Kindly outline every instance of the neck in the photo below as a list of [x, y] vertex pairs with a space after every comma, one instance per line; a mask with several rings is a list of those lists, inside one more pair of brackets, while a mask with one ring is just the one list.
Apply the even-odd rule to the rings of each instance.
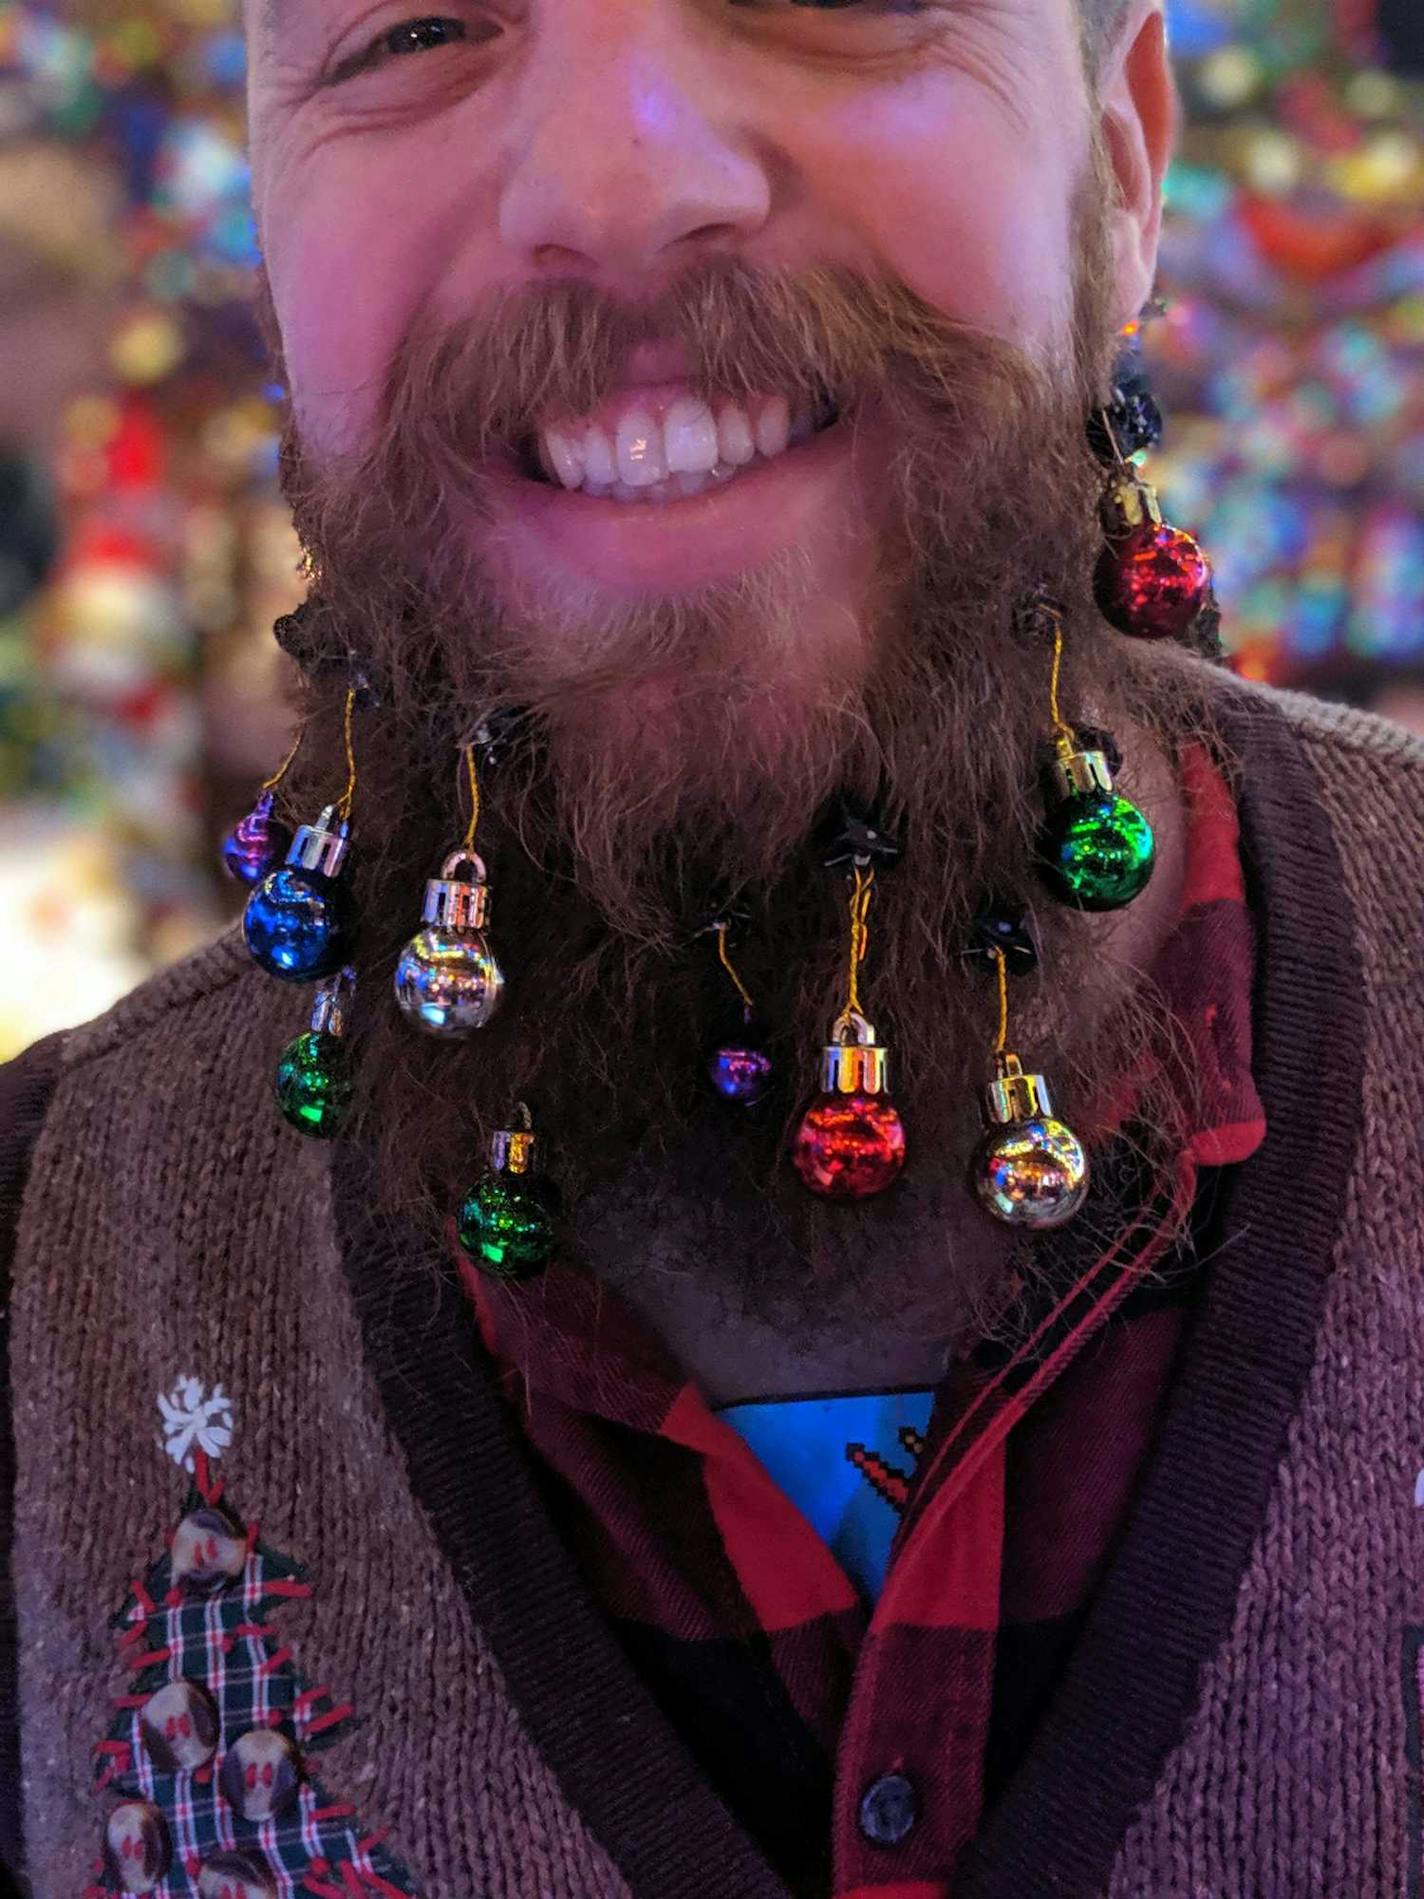
[[[586, 1264], [649, 1322], [690, 1378], [714, 1405], [800, 1393], [860, 1391], [936, 1383], [948, 1358], [991, 1322], [1005, 1295], [1020, 1241], [982, 1214], [963, 1184], [980, 1127], [976, 1103], [967, 1099], [952, 1126], [910, 1132], [926, 1161], [871, 1210], [851, 1256], [808, 1258], [752, 1203], [712, 1211], [697, 1181], [720, 1163], [701, 1135], [701, 1151], [656, 1169], [635, 1162], [619, 1182], [589, 1196], [579, 1210], [579, 1242]], [[1105, 965], [1098, 995], [1118, 996], [1152, 965], [1179, 915], [1185, 871], [1185, 813], [1171, 762], [1145, 732], [1122, 729], [1126, 784], [1155, 828], [1158, 869], [1135, 905], [1090, 924]], [[1090, 1037], [1093, 1023], [1084, 1020], [1077, 1030]]]

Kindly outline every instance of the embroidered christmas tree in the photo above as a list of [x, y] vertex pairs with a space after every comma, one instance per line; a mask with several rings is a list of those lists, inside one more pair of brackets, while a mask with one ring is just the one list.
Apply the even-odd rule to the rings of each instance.
[[169, 1454], [192, 1473], [192, 1485], [167, 1552], [134, 1582], [113, 1624], [129, 1690], [117, 1698], [117, 1717], [97, 1752], [96, 1786], [112, 1804], [101, 1824], [103, 1856], [84, 1899], [139, 1892], [165, 1899], [370, 1899], [374, 1893], [409, 1899], [416, 1889], [377, 1835], [362, 1830], [353, 1807], [329, 1795], [312, 1769], [312, 1756], [346, 1737], [355, 1709], [303, 1677], [276, 1619], [313, 1593], [300, 1564], [259, 1541], [257, 1524], [245, 1524], [230, 1510], [209, 1459], [231, 1440], [231, 1405], [218, 1388], [210, 1399], [189, 1379], [160, 1402]]

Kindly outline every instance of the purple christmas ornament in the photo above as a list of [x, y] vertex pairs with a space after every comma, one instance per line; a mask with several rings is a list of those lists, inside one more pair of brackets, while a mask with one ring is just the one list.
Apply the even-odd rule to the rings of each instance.
[[744, 1106], [755, 1106], [763, 1097], [772, 1081], [772, 1063], [770, 1057], [760, 1050], [742, 1046], [721, 1046], [714, 1051], [708, 1062], [708, 1075], [716, 1092], [726, 1100]]
[[254, 887], [284, 862], [292, 841], [292, 833], [281, 821], [273, 818], [275, 792], [267, 791], [262, 794], [253, 810], [239, 822], [224, 840], [222, 847], [223, 864], [228, 875], [241, 884]]

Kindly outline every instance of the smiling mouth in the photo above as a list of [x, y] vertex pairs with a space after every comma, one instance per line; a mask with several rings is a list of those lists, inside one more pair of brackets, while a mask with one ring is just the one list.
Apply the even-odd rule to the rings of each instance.
[[841, 419], [841, 409], [828, 393], [816, 402], [800, 400], [794, 405], [783, 395], [705, 399], [683, 384], [662, 384], [622, 390], [589, 416], [545, 426], [519, 446], [518, 470], [526, 478], [572, 495], [627, 504], [662, 504], [699, 495], [775, 461], [829, 429]]

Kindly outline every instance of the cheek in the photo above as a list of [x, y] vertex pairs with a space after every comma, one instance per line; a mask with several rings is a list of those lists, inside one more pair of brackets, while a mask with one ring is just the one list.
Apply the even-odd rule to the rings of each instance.
[[[415, 319], [428, 307], [466, 308], [496, 265], [484, 256], [479, 233], [490, 227], [475, 166], [444, 161], [427, 136], [417, 142], [393, 134], [380, 141], [377, 165], [371, 140], [335, 140], [308, 152], [293, 152], [274, 158], [274, 174], [282, 181], [263, 207], [263, 253], [280, 327], [297, 422], [310, 451], [319, 457], [357, 448], [370, 434], [394, 354]], [[461, 293], [452, 295], [451, 278], [458, 273]]]
[[825, 215], [853, 229], [877, 263], [937, 309], [1036, 353], [1055, 347], [1068, 335], [1072, 309], [1071, 235], [1073, 186], [1082, 162], [1070, 129], [1028, 133], [989, 92], [934, 72], [879, 92], [862, 92], [822, 124], [806, 151], [805, 175], [829, 181], [819, 196]]

